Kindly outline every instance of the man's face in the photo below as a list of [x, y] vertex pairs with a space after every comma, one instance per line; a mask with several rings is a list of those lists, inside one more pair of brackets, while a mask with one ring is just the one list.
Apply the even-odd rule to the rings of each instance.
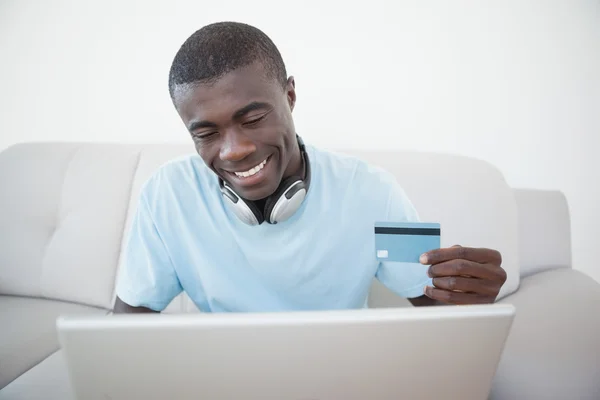
[[188, 85], [176, 88], [174, 98], [175, 107], [192, 136], [197, 151], [208, 167], [225, 181], [242, 197], [249, 200], [257, 200], [267, 197], [276, 190], [282, 179], [297, 172], [301, 165], [293, 120], [291, 115], [295, 100], [294, 80], [290, 78], [285, 89], [274, 79], [269, 79], [260, 63], [252, 65], [234, 70], [213, 83]]

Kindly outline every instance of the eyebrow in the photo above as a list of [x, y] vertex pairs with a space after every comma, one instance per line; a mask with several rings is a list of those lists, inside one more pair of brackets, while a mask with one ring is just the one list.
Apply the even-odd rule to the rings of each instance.
[[251, 112], [256, 110], [263, 109], [271, 108], [271, 107], [268, 103], [262, 102], [253, 102], [249, 104], [236, 111], [233, 115], [233, 119], [239, 119]]
[[[253, 111], [261, 109], [266, 109], [271, 108], [270, 104], [263, 102], [252, 102], [236, 111], [233, 115], [232, 119], [236, 120], [241, 118], [247, 114]], [[190, 124], [188, 128], [190, 132], [200, 129], [205, 128], [215, 128], [216, 124], [209, 121], [200, 120], [202, 121], [195, 121]]]

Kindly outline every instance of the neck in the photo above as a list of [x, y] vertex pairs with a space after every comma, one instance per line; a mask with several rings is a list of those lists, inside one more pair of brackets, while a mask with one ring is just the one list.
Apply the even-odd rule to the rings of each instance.
[[289, 163], [284, 173], [283, 180], [291, 176], [299, 176], [303, 179], [305, 179], [306, 169], [303, 156], [302, 156], [299, 144], [296, 144], [292, 158]]

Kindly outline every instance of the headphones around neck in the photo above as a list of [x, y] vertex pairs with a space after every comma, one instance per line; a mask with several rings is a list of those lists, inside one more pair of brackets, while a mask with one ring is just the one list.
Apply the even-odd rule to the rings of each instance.
[[248, 225], [259, 225], [266, 221], [267, 223], [274, 224], [287, 220], [290, 217], [299, 209], [305, 198], [309, 188], [311, 175], [309, 159], [302, 139], [297, 135], [298, 142], [302, 159], [304, 164], [305, 176], [304, 180], [299, 176], [291, 176], [283, 180], [275, 192], [266, 199], [264, 210], [262, 210], [253, 202], [245, 200], [241, 197], [225, 182], [219, 177], [219, 183], [221, 192], [224, 197], [225, 202], [237, 217]]

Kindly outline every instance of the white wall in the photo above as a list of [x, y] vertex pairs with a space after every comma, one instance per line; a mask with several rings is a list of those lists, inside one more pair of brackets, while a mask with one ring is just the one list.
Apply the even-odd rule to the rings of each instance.
[[167, 90], [167, 74], [172, 57], [184, 39], [203, 24], [219, 20], [239, 20], [257, 25], [273, 38], [285, 57], [289, 70], [297, 79], [298, 103], [295, 114], [298, 130], [308, 141], [326, 146], [402, 148], [460, 153], [486, 159], [500, 168], [512, 186], [563, 190], [571, 205], [575, 267], [600, 280], [599, 241], [600, 207], [600, 99], [600, 4], [597, 0], [409, 1], [240, 1], [105, 1], [101, 2], [0, 0], [0, 150], [16, 142], [38, 140], [145, 142], [187, 142], [188, 137], [172, 107]]

